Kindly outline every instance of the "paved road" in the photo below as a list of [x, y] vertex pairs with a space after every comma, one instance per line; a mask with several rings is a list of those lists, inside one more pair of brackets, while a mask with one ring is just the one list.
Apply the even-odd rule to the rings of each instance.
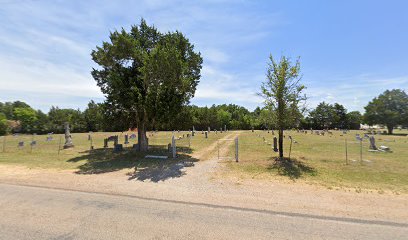
[[0, 184], [0, 239], [129, 239], [407, 239], [408, 233], [408, 225], [388, 222], [373, 222], [362, 220], [324, 218], [313, 216], [223, 207], [211, 205], [189, 203], [92, 193], [23, 186]]

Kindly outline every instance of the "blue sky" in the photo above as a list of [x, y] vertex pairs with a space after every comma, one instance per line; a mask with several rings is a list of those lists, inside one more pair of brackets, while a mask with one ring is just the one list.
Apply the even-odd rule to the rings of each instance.
[[91, 50], [108, 38], [109, 32], [122, 27], [129, 29], [132, 24], [138, 24], [142, 17], [162, 31], [182, 31], [204, 56], [201, 82], [192, 103], [200, 106], [225, 103], [236, 103], [252, 110], [257, 106], [262, 106], [262, 100], [256, 94], [265, 78], [266, 67], [269, 54], [279, 57], [283, 54], [295, 58], [300, 56], [303, 77], [302, 81], [307, 87], [308, 107], [313, 108], [321, 101], [342, 103], [349, 110], [361, 110], [374, 97], [387, 89], [398, 88], [408, 90], [408, 1], [245, 1], [213, 0], [191, 1], [166, 1], [162, 0], [124, 1], [0, 0], [0, 101], [22, 100], [39, 109], [47, 111], [53, 104], [64, 108], [85, 108], [91, 98], [101, 103], [104, 99], [90, 74], [93, 63], [90, 56]]

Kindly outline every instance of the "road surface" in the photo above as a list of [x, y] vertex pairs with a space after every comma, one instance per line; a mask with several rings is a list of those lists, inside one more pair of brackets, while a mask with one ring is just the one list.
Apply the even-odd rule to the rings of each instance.
[[343, 218], [320, 217], [312, 215], [267, 211], [174, 201], [161, 200], [120, 195], [113, 195], [47, 188], [0, 184], [0, 239], [134, 239], [407, 239], [408, 233], [408, 224]]

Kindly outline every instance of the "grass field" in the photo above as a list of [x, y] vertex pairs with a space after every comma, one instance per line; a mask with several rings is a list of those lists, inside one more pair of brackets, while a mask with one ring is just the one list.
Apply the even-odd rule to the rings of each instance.
[[[242, 178], [265, 179], [276, 179], [284, 181], [291, 181], [300, 180], [315, 184], [320, 184], [330, 188], [355, 188], [357, 192], [363, 189], [371, 189], [379, 192], [390, 191], [397, 193], [408, 193], [408, 135], [408, 131], [395, 130], [395, 135], [376, 135], [376, 146], [386, 145], [392, 149], [393, 153], [368, 152], [369, 140], [363, 140], [363, 158], [360, 162], [360, 144], [355, 138], [355, 134], [365, 135], [363, 131], [352, 131], [347, 134], [335, 130], [332, 135], [321, 136], [301, 133], [294, 131], [285, 131], [285, 157], [288, 156], [290, 141], [288, 136], [292, 136], [295, 142], [292, 146], [291, 161], [279, 162], [274, 161], [277, 155], [272, 149], [273, 135], [265, 131], [239, 131], [239, 164], [232, 161], [226, 161], [229, 168], [228, 174]], [[139, 153], [131, 148], [138, 139], [130, 139], [130, 144], [124, 146], [124, 152], [113, 153], [113, 143], [109, 142], [109, 148], [103, 148], [103, 139], [112, 135], [119, 135], [119, 143], [123, 143], [125, 133], [92, 133], [92, 143], [94, 149], [90, 150], [91, 143], [88, 139], [88, 133], [73, 134], [73, 142], [76, 146], [72, 149], [62, 150], [64, 142], [64, 135], [55, 134], [52, 141], [46, 141], [46, 135], [30, 135], [8, 136], [0, 138], [0, 164], [22, 165], [31, 168], [76, 169], [78, 173], [88, 174], [110, 172], [126, 168], [155, 166], [159, 164], [163, 164], [163, 160], [143, 158], [147, 154], [168, 155], [167, 146], [171, 142], [172, 132], [148, 132], [150, 148], [149, 153]], [[211, 133], [207, 140], [199, 130], [192, 139], [184, 138], [177, 141], [179, 158], [175, 160], [170, 159], [164, 162], [169, 165], [190, 157], [192, 153], [202, 150], [227, 134]], [[227, 156], [233, 156], [235, 151], [233, 143], [225, 154]], [[345, 138], [348, 143], [348, 164], [345, 158]], [[188, 132], [175, 132], [176, 137], [187, 136]], [[216, 154], [216, 149], [203, 155], [202, 159], [206, 158], [211, 154]], [[32, 140], [38, 142], [32, 149], [29, 144]], [[24, 141], [24, 147], [19, 148], [18, 143]], [[190, 159], [195, 162], [201, 159]]]
[[[364, 131], [352, 131], [347, 134], [334, 130], [332, 136], [311, 135], [309, 130], [307, 134], [291, 131], [285, 131], [284, 147], [285, 151], [285, 157], [288, 157], [290, 141], [288, 136], [292, 136], [297, 143], [292, 143], [291, 162], [280, 163], [276, 162], [277, 153], [273, 152], [271, 144], [274, 136], [266, 131], [244, 131], [239, 138], [239, 150], [240, 160], [239, 164], [231, 163], [227, 164], [233, 172], [243, 178], [247, 177], [254, 178], [270, 178], [286, 180], [292, 180], [301, 179], [307, 182], [322, 184], [330, 188], [355, 188], [357, 192], [361, 189], [370, 189], [381, 192], [385, 190], [397, 193], [408, 193], [408, 139], [406, 130], [395, 130], [395, 135], [375, 135], [377, 147], [383, 145], [390, 147], [393, 153], [368, 152], [369, 142], [366, 138], [363, 142], [363, 161], [360, 161], [360, 143], [355, 139], [355, 134], [364, 135]], [[345, 143], [346, 137], [348, 144], [348, 164], [346, 164]], [[267, 143], [264, 144], [263, 137]]]
[[[172, 132], [149, 132], [148, 135], [151, 148], [148, 153], [140, 153], [132, 149], [133, 144], [137, 143], [137, 139], [129, 139], [129, 144], [124, 146], [124, 151], [116, 153], [113, 152], [113, 142], [109, 142], [109, 148], [103, 148], [103, 139], [113, 135], [119, 135], [119, 143], [123, 143], [125, 133], [114, 133], [96, 132], [91, 134], [94, 149], [90, 151], [91, 143], [88, 139], [88, 133], [73, 133], [72, 137], [75, 148], [64, 150], [62, 148], [65, 141], [63, 134], [53, 134], [53, 141], [46, 141], [47, 135], [23, 135], [0, 137], [0, 164], [22, 165], [32, 168], [73, 169], [77, 169], [81, 173], [101, 173], [139, 166], [158, 164], [164, 160], [154, 159], [143, 159], [146, 154], [162, 155], [168, 155], [167, 146], [171, 142]], [[200, 132], [196, 132], [195, 137], [191, 138], [190, 143], [187, 137], [188, 132], [175, 132], [176, 138], [186, 136], [181, 140], [177, 140], [178, 152], [180, 159], [186, 158], [190, 154], [200, 150], [208, 146], [219, 138], [225, 136], [225, 134], [210, 134], [208, 139]], [[31, 148], [30, 143], [34, 140], [38, 143]], [[18, 147], [19, 142], [24, 142], [24, 147]], [[171, 163], [173, 160], [167, 161]]]

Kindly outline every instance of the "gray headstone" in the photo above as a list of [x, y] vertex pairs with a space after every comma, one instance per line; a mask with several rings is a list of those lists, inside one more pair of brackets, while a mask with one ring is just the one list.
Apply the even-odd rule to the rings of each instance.
[[65, 143], [63, 147], [65, 149], [71, 148], [75, 146], [73, 144], [72, 142], [72, 138], [70, 132], [69, 123], [65, 123]]

